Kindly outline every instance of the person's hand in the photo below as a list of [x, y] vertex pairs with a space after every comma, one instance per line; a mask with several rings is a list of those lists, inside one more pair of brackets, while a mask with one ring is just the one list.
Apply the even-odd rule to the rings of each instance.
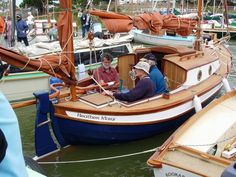
[[103, 80], [100, 80], [99, 82], [101, 85], [105, 83]]
[[102, 92], [102, 95], [106, 95], [113, 96], [113, 92], [108, 90], [106, 90]]

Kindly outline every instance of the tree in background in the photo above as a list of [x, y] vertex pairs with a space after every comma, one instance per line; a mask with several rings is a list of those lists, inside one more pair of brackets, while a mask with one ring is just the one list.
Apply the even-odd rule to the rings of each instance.
[[[37, 9], [38, 9], [39, 14], [46, 14], [48, 12], [47, 7], [48, 4], [53, 4], [53, 0], [23, 0], [23, 2], [19, 5], [21, 9], [22, 8], [26, 8], [33, 7]], [[79, 8], [77, 7], [85, 8], [87, 4], [88, 0], [72, 0], [73, 9], [74, 8]], [[93, 0], [93, 5], [98, 5], [101, 1], [99, 0]]]
[[47, 9], [47, 5], [53, 2], [53, 0], [23, 0], [23, 2], [19, 5], [21, 9], [22, 8], [26, 8], [33, 7], [37, 9], [38, 9], [39, 14], [44, 14], [48, 12]]

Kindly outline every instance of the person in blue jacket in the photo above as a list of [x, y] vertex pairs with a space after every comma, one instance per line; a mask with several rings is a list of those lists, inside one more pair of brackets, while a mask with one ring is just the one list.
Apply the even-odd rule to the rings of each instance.
[[[21, 140], [19, 126], [17, 118], [10, 104], [3, 94], [0, 89], [0, 177], [28, 177], [28, 172], [27, 174], [24, 158], [23, 156]], [[5, 74], [6, 67], [8, 65], [0, 63], [0, 79], [1, 81], [1, 77]]]
[[150, 66], [149, 75], [149, 76], [155, 85], [156, 88], [155, 93], [157, 94], [161, 94], [167, 92], [167, 90], [165, 80], [163, 75], [157, 67], [156, 64], [156, 57], [151, 53], [149, 53], [144, 56], [144, 60], [145, 58], [147, 63], [148, 62]]
[[21, 14], [17, 14], [16, 18], [17, 18], [16, 26], [17, 34], [17, 41], [19, 42], [23, 41], [26, 46], [30, 46], [29, 45], [27, 37], [27, 32], [29, 28], [26, 22], [26, 20], [25, 22], [22, 18], [22, 15]]
[[7, 141], [6, 151], [2, 160], [0, 163], [0, 176], [3, 177], [28, 177], [28, 176], [23, 155], [22, 148], [20, 133], [18, 122], [18, 121], [14, 112], [11, 106], [8, 101], [2, 93], [0, 91], [0, 129], [5, 137], [6, 143]]
[[139, 78], [139, 80], [135, 87], [128, 92], [126, 93], [114, 93], [110, 91], [106, 90], [108, 91], [103, 92], [103, 94], [107, 94], [108, 95], [113, 96], [117, 99], [121, 100], [122, 101], [132, 102], [137, 101], [141, 99], [149, 98], [155, 95], [155, 86], [148, 75], [150, 66], [147, 62], [139, 61], [134, 67], [135, 74], [136, 78]]

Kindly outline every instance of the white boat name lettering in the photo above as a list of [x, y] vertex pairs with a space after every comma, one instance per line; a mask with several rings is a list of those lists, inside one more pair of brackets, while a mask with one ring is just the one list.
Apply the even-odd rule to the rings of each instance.
[[115, 121], [115, 118], [114, 117], [104, 116], [93, 115], [89, 114], [77, 113], [77, 117], [83, 118], [86, 119], [101, 120], [111, 121]]
[[176, 177], [185, 177], [185, 175], [179, 174], [175, 172], [168, 172], [167, 174], [166, 172], [166, 177], [173, 177], [171, 176]]
[[81, 118], [90, 119], [94, 119], [99, 120], [100, 119], [99, 116], [92, 115], [90, 114], [86, 114], [78, 113], [77, 116]]

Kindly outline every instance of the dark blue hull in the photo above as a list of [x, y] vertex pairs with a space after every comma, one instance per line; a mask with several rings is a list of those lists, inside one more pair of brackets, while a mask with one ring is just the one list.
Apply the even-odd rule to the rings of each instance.
[[195, 113], [195, 110], [191, 110], [191, 111], [181, 116], [174, 119], [147, 125], [146, 124], [142, 125], [108, 125], [94, 124], [88, 123], [72, 120], [60, 118], [56, 118], [58, 122], [60, 131], [64, 139], [70, 144], [76, 145], [77, 144], [109, 144], [120, 143], [140, 139], [152, 136], [169, 130], [174, 129], [181, 125], [186, 119]]

